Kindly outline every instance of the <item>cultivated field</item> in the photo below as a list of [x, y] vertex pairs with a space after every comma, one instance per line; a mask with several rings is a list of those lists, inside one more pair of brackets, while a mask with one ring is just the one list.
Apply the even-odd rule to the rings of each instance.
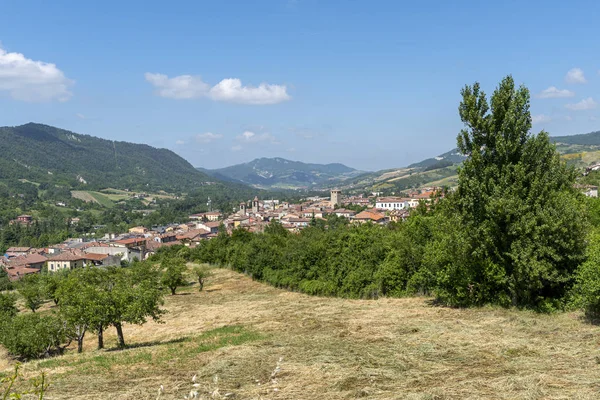
[[[193, 389], [206, 398], [261, 399], [600, 399], [600, 328], [583, 321], [579, 313], [540, 315], [530, 312], [489, 308], [464, 310], [435, 307], [426, 298], [384, 299], [374, 301], [311, 297], [266, 286], [227, 269], [215, 270], [201, 294], [194, 285], [181, 289], [177, 296], [167, 296], [165, 323], [125, 327], [126, 340], [131, 348], [118, 352], [112, 330], [107, 340], [109, 350], [96, 352], [93, 334], [89, 336], [84, 355], [70, 353], [62, 357], [24, 364], [23, 370], [28, 378], [47, 370], [51, 384], [49, 399], [156, 399], [161, 385], [165, 388], [159, 399], [182, 399]], [[198, 387], [193, 388], [191, 380], [195, 374]]]

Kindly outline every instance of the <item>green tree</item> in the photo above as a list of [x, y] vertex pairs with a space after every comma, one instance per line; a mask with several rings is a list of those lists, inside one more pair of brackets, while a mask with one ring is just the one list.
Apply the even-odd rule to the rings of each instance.
[[199, 291], [202, 291], [204, 286], [205, 281], [210, 275], [211, 274], [209, 269], [207, 266], [203, 265], [204, 266], [195, 266], [192, 270], [193, 275], [198, 282], [199, 286]]
[[18, 309], [16, 306], [16, 296], [11, 293], [0, 293], [0, 318], [13, 317], [18, 313]]
[[19, 314], [9, 320], [4, 320], [0, 321], [0, 342], [8, 351], [13, 356], [23, 359], [31, 359], [38, 358], [50, 355], [54, 353], [62, 353], [70, 342], [67, 337], [65, 328], [62, 320], [55, 315], [44, 315], [33, 313]]
[[[162, 284], [169, 288], [172, 295], [175, 295], [177, 287], [185, 285], [188, 282], [186, 282], [184, 274], [187, 269], [183, 260], [175, 258], [169, 261], [163, 262], [163, 271], [161, 279]], [[164, 264], [168, 264], [165, 266]]]
[[572, 301], [574, 306], [583, 309], [587, 317], [593, 320], [598, 320], [600, 317], [600, 231], [596, 230], [590, 237], [590, 241], [587, 251], [588, 258], [578, 269], [576, 276], [576, 283], [573, 289]]
[[40, 308], [45, 299], [45, 295], [41, 277], [39, 274], [31, 274], [23, 277], [18, 284], [18, 292], [24, 299], [26, 307], [30, 309], [33, 312]]
[[59, 282], [55, 293], [55, 297], [59, 305], [60, 315], [69, 328], [68, 332], [72, 334], [72, 338], [76, 340], [78, 345], [78, 353], [83, 352], [83, 343], [86, 332], [90, 329], [97, 328], [102, 322], [104, 302], [99, 290], [101, 270], [96, 268], [86, 268], [72, 271], [69, 275], [62, 278]]
[[446, 303], [459, 306], [488, 303], [532, 307], [542, 309], [556, 306], [573, 282], [573, 272], [584, 256], [586, 228], [585, 209], [581, 196], [573, 188], [575, 172], [561, 161], [546, 133], [532, 134], [528, 89], [523, 86], [517, 88], [512, 77], [508, 76], [500, 84], [493, 94], [489, 103], [478, 82], [463, 89], [458, 113], [466, 127], [458, 136], [458, 148], [467, 158], [459, 171], [459, 185], [456, 196], [449, 196], [455, 207], [450, 211], [459, 215], [460, 221], [455, 228], [459, 230], [451, 249], [444, 250], [447, 256], [439, 257], [440, 278], [438, 296]]

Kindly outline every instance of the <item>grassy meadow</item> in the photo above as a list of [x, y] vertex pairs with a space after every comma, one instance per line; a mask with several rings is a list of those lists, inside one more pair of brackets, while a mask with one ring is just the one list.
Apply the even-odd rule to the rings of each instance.
[[[532, 312], [494, 308], [454, 309], [434, 306], [429, 298], [362, 300], [313, 297], [281, 290], [256, 282], [245, 276], [226, 269], [215, 269], [201, 293], [195, 285], [180, 288], [176, 296], [167, 296], [165, 307], [168, 311], [162, 324], [150, 322], [143, 326], [124, 326], [127, 349], [117, 350], [113, 328], [105, 337], [107, 350], [97, 351], [93, 333], [86, 338], [85, 351], [81, 356], [71, 350], [65, 356], [25, 363], [22, 367], [25, 379], [39, 376], [43, 370], [51, 381], [47, 399], [182, 399], [193, 390], [198, 391], [198, 398], [265, 399], [593, 399], [600, 398], [600, 328], [585, 321], [580, 313], [537, 314]], [[0, 370], [8, 374], [13, 363], [4, 354], [0, 356]]]

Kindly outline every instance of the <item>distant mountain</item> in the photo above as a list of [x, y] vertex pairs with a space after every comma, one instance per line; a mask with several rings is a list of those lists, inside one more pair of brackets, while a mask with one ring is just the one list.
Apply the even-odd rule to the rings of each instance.
[[169, 150], [156, 148], [143, 144], [137, 144], [119, 141], [113, 141], [76, 133], [42, 124], [29, 123], [21, 126], [11, 127], [0, 127], [0, 180], [23, 179], [38, 183], [46, 182], [74, 187], [83, 187], [94, 189], [110, 187], [146, 190], [183, 190], [196, 187], [214, 179], [196, 169], [184, 159]]
[[590, 132], [591, 133], [573, 135], [567, 136], [557, 136], [549, 138], [554, 142], [559, 143], [575, 145], [583, 145], [600, 146], [600, 131]]
[[450, 165], [456, 164], [460, 164], [466, 157], [460, 153], [456, 147], [455, 149], [445, 153], [433, 158], [429, 158], [419, 162], [409, 165], [408, 168], [429, 168], [439, 164], [439, 165], [443, 165], [448, 166], [447, 163], [450, 162]]
[[250, 162], [219, 169], [211, 170], [199, 169], [214, 178], [234, 182], [240, 182], [262, 188], [280, 188], [284, 189], [299, 188], [307, 188], [327, 185], [328, 182], [339, 182], [361, 174], [362, 172], [338, 163], [326, 164], [311, 164], [279, 158], [259, 158]]
[[[380, 192], [387, 194], [401, 192], [411, 188], [429, 186], [454, 186], [457, 182], [457, 167], [467, 158], [456, 148], [436, 157], [426, 159], [403, 168], [384, 170], [360, 175], [339, 186], [347, 192], [354, 192], [358, 193], [367, 191]], [[590, 133], [567, 136], [556, 136], [549, 139], [556, 144], [557, 150], [565, 161], [581, 169], [592, 164], [600, 162], [600, 130]]]

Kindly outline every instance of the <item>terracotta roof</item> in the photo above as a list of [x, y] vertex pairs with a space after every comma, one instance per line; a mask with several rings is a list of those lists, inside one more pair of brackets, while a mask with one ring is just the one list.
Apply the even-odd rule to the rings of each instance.
[[107, 258], [110, 255], [105, 254], [89, 253], [85, 253], [83, 258], [87, 260], [100, 261], [101, 261]]
[[17, 257], [11, 260], [10, 263], [11, 266], [28, 266], [34, 264], [38, 264], [47, 262], [47, 258], [39, 254], [27, 254], [29, 255]]
[[115, 241], [115, 243], [124, 244], [124, 245], [133, 244], [145, 243], [145, 238], [130, 238], [128, 239], [124, 239]]
[[376, 213], [368, 211], [362, 211], [353, 218], [355, 219], [362, 220], [366, 220], [379, 221], [386, 218], [385, 217], [385, 216], [378, 213]]
[[70, 251], [66, 251], [57, 255], [52, 256], [48, 258], [48, 261], [76, 261], [85, 259], [84, 255], [85, 254], [79, 251], [72, 250]]
[[14, 268], [6, 269], [7, 275], [8, 273], [9, 280], [14, 281], [15, 281], [26, 275], [32, 274], [41, 272], [40, 271], [40, 270], [36, 268], [31, 268], [23, 266], [19, 266]]
[[194, 229], [196, 230], [191, 230], [185, 233], [178, 235], [177, 234], [177, 239], [180, 240], [192, 240], [198, 237], [200, 237], [209, 234], [210, 232], [206, 230], [202, 229]]
[[6, 252], [27, 252], [31, 250], [33, 248], [29, 247], [9, 247]]

